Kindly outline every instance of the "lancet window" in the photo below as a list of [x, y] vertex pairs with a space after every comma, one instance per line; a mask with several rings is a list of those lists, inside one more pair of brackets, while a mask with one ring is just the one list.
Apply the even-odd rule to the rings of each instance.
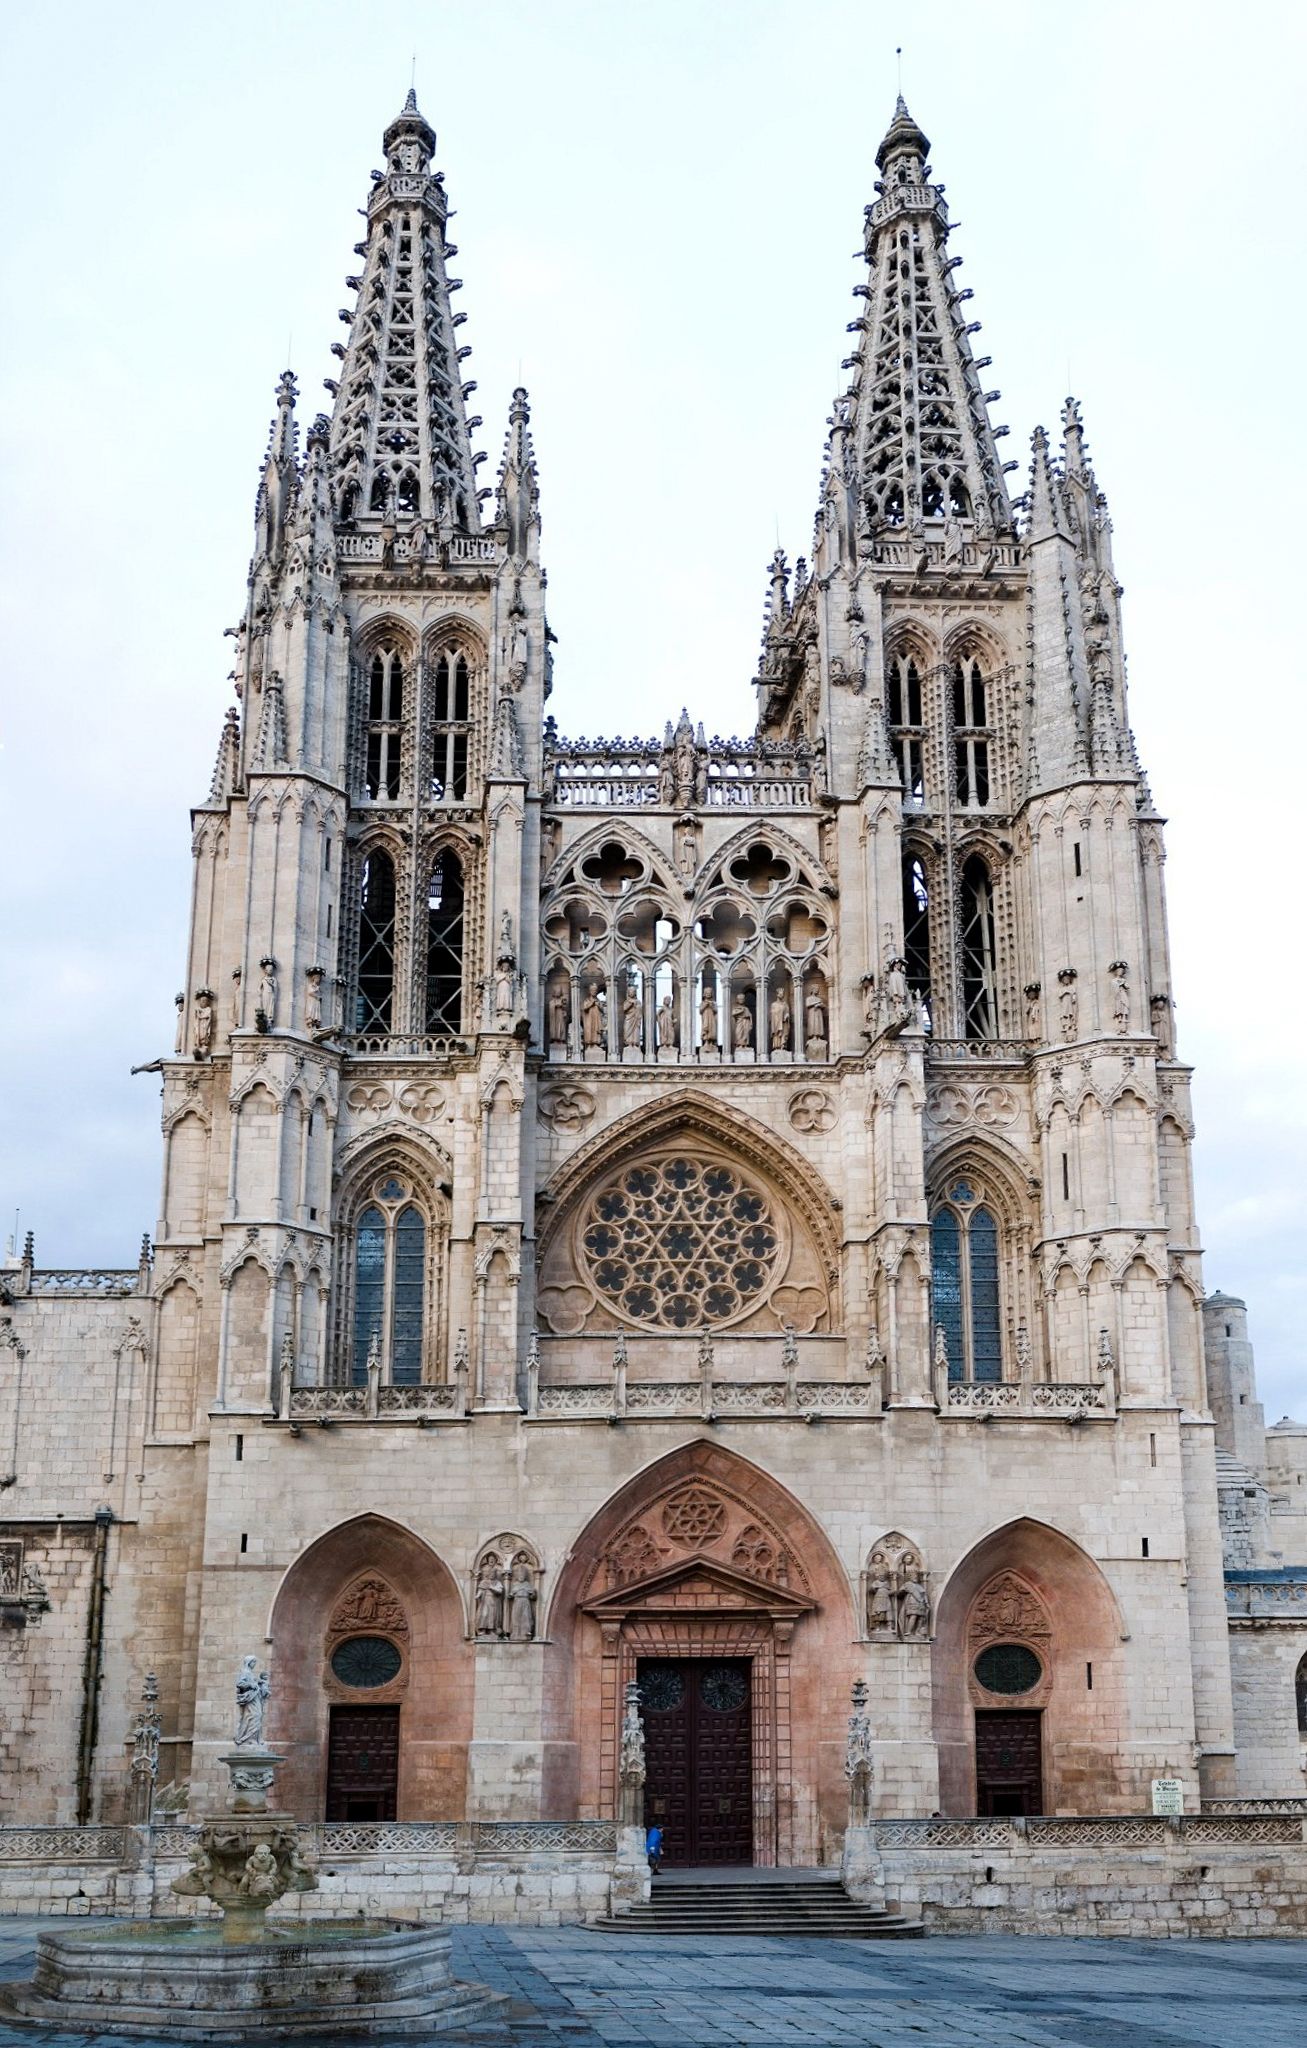
[[404, 671], [401, 650], [394, 642], [385, 642], [374, 650], [368, 668], [368, 701], [366, 783], [368, 795], [375, 800], [396, 800], [400, 793], [401, 752], [404, 708]]
[[904, 855], [902, 867], [902, 897], [905, 968], [909, 988], [919, 1007], [923, 1006], [929, 1018], [932, 1014], [931, 961], [931, 920], [930, 887], [924, 860], [920, 854], [909, 849]]
[[931, 1220], [931, 1278], [933, 1323], [946, 1344], [949, 1380], [996, 1382], [1003, 1377], [998, 1226], [993, 1211], [985, 1205], [973, 1181], [964, 1174], [951, 1181]]
[[582, 857], [553, 890], [545, 906], [547, 1038], [555, 1055], [627, 1060], [772, 1062], [828, 1059], [830, 915], [820, 893], [789, 849], [761, 836], [711, 869], [697, 891], [689, 917], [640, 847], [613, 840]]
[[355, 1025], [356, 1032], [389, 1032], [392, 1028], [395, 986], [396, 902], [395, 868], [391, 857], [382, 848], [369, 848], [362, 862], [358, 918], [358, 956]]
[[445, 848], [436, 856], [429, 875], [427, 907], [425, 1003], [425, 1029], [432, 1034], [457, 1035], [462, 1027], [462, 1006], [465, 908], [464, 878], [461, 862], [453, 849]]
[[964, 1033], [968, 1039], [985, 1040], [997, 1037], [998, 1013], [995, 970], [995, 927], [992, 883], [986, 862], [978, 855], [971, 856], [964, 864], [961, 881], [961, 921], [960, 926]]
[[402, 1168], [385, 1168], [365, 1185], [350, 1233], [342, 1279], [349, 1295], [339, 1322], [343, 1344], [340, 1380], [358, 1386], [366, 1384], [370, 1359], [377, 1362], [383, 1384], [412, 1385], [422, 1382], [428, 1350], [427, 1331], [433, 1320], [428, 1299], [434, 1283], [432, 1221], [413, 1177]]
[[468, 655], [460, 648], [447, 648], [437, 655], [430, 671], [432, 698], [429, 794], [434, 801], [462, 802], [467, 794], [470, 723], [471, 676]]
[[986, 807], [990, 802], [991, 709], [990, 702], [991, 691], [976, 654], [968, 654], [954, 664], [952, 679], [952, 712], [954, 732], [954, 761], [957, 802], [965, 807]]
[[925, 730], [922, 680], [920, 668], [914, 654], [904, 649], [890, 655], [886, 667], [886, 704], [891, 743], [898, 763], [905, 802], [924, 804], [924, 770]]
[[1297, 1725], [1300, 1734], [1307, 1736], [1307, 1654], [1298, 1663], [1295, 1682], [1296, 1694]]

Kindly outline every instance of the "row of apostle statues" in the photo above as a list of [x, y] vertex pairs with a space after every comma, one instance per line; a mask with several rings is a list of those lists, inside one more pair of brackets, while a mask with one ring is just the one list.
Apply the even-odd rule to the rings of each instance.
[[[748, 995], [738, 989], [730, 994], [728, 1015], [722, 1020], [725, 991], [705, 977], [697, 1005], [698, 1043], [704, 1050], [719, 1050], [724, 1022], [729, 1046], [735, 1051], [754, 1050], [756, 1030], [755, 1008]], [[601, 983], [590, 981], [581, 983], [579, 1007], [580, 1040], [584, 1051], [611, 1049], [607, 992]], [[802, 989], [801, 1029], [804, 1050], [824, 1056], [828, 1038], [827, 986], [823, 977], [813, 974]], [[617, 1027], [622, 1051], [644, 1051], [646, 1043], [645, 1007], [636, 979], [628, 978], [619, 990]], [[795, 1048], [794, 1003], [788, 985], [777, 984], [767, 1004], [762, 1026], [772, 1052], [789, 1052]], [[572, 1018], [572, 992], [567, 976], [558, 973], [550, 980], [547, 996], [547, 1025], [550, 1045], [566, 1046]], [[652, 1040], [658, 1051], [675, 1049], [680, 1044], [680, 1025], [673, 993], [669, 988], [659, 996], [652, 1018]]]

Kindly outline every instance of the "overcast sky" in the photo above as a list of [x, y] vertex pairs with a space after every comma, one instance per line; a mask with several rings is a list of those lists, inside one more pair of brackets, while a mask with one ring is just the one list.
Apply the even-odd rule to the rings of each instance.
[[190, 803], [204, 798], [230, 686], [226, 627], [242, 612], [255, 486], [278, 374], [290, 360], [307, 418], [320, 407], [380, 133], [408, 90], [411, 58], [448, 182], [490, 475], [518, 377], [531, 391], [557, 658], [554, 710], [566, 733], [655, 731], [686, 702], [711, 730], [748, 730], [767, 561], [779, 535], [791, 556], [808, 551], [828, 404], [839, 385], [876, 147], [893, 109], [900, 39], [905, 97], [932, 139], [993, 369], [1014, 456], [1074, 389], [1116, 526], [1135, 726], [1168, 833], [1179, 1048], [1197, 1067], [1197, 1177], [1208, 1286], [1246, 1295], [1268, 1416], [1307, 1411], [1302, 815], [1307, 797], [1301, 625], [1303, 501], [1303, 11], [1300, 6], [949, 4], [911, 11], [879, 0], [508, 0], [122, 5], [4, 9], [0, 137], [5, 163], [3, 494], [4, 693], [0, 1215], [35, 1231], [40, 1264], [130, 1264], [158, 1206], [157, 1080], [127, 1069], [170, 1049], [188, 911]]

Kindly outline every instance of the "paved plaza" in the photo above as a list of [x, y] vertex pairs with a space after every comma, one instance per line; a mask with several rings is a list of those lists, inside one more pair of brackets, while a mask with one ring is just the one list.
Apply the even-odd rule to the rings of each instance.
[[[713, 2048], [743, 2042], [754, 2048], [934, 2048], [1198, 2048], [1302, 2048], [1307, 2039], [1307, 1941], [1157, 1942], [1014, 1937], [938, 1937], [907, 1944], [735, 1939], [624, 1939], [576, 1929], [453, 1929], [455, 1971], [507, 1994], [502, 2021], [435, 2040], [491, 2048], [646, 2048]], [[28, 1975], [39, 1921], [0, 1921], [0, 1977]], [[0, 2026], [0, 2048], [43, 2039], [53, 2048], [119, 2048], [120, 2036], [39, 2033]], [[384, 2036], [372, 2035], [368, 2048], [385, 2048]]]

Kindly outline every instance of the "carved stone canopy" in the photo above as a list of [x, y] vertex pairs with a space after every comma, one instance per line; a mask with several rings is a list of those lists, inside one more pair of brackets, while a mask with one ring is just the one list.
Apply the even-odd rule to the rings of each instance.
[[635, 1610], [644, 1615], [675, 1615], [717, 1607], [729, 1609], [733, 1615], [770, 1618], [773, 1622], [792, 1621], [816, 1609], [817, 1603], [807, 1594], [761, 1582], [733, 1565], [700, 1555], [680, 1560], [643, 1578], [614, 1588], [582, 1603], [582, 1611], [601, 1621], [619, 1622]]

